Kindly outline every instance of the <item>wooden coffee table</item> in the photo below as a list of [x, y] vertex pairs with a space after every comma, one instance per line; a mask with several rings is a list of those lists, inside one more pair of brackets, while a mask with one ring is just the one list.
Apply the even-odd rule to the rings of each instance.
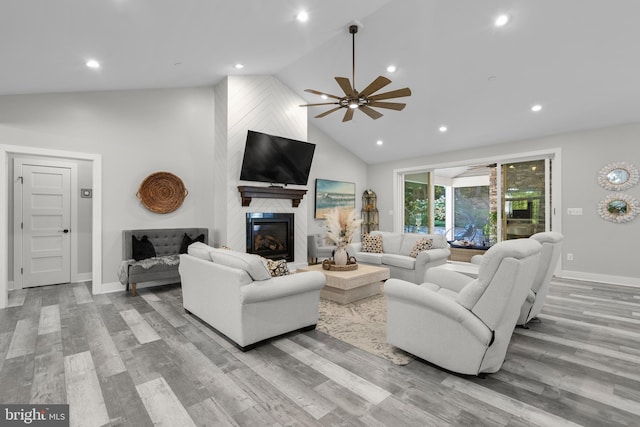
[[389, 268], [360, 264], [356, 270], [348, 271], [323, 270], [321, 263], [303, 268], [298, 268], [297, 271], [321, 271], [326, 277], [326, 285], [320, 292], [321, 297], [341, 304], [345, 304], [380, 293], [380, 285], [382, 281], [390, 278]]

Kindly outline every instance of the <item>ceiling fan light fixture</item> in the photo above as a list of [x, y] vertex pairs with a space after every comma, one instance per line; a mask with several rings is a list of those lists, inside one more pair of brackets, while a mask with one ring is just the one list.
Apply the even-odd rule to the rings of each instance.
[[305, 92], [313, 93], [320, 96], [324, 99], [332, 98], [332, 101], [319, 103], [311, 103], [300, 106], [307, 107], [325, 105], [332, 105], [333, 107], [325, 112], [315, 116], [315, 118], [321, 118], [331, 113], [339, 110], [343, 108], [347, 108], [342, 121], [345, 122], [352, 120], [354, 114], [356, 109], [364, 113], [372, 119], [378, 119], [384, 115], [376, 110], [376, 108], [381, 108], [399, 111], [403, 109], [407, 105], [403, 103], [384, 101], [393, 98], [411, 96], [411, 90], [407, 87], [383, 93], [375, 93], [393, 82], [385, 76], [379, 76], [372, 82], [362, 90], [358, 91], [355, 85], [355, 35], [358, 31], [358, 25], [349, 25], [349, 32], [352, 36], [352, 76], [351, 80], [345, 77], [334, 77], [344, 94], [344, 96], [338, 96], [319, 91], [312, 89], [305, 89]]

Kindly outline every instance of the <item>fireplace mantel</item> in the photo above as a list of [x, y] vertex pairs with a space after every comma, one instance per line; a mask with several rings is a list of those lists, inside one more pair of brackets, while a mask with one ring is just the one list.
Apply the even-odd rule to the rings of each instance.
[[238, 186], [238, 190], [241, 194], [242, 202], [242, 206], [249, 206], [251, 202], [252, 198], [262, 198], [285, 199], [291, 199], [293, 207], [298, 207], [302, 199], [307, 192], [307, 190], [292, 189], [286, 188], [272, 187]]

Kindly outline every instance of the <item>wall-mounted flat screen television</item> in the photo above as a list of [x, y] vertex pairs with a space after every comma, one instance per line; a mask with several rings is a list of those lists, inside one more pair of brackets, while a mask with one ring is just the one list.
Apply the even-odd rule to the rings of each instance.
[[263, 182], [274, 184], [285, 184], [306, 185], [308, 180], [312, 161], [315, 149], [315, 144], [249, 130], [248, 132], [241, 170], [240, 180]]

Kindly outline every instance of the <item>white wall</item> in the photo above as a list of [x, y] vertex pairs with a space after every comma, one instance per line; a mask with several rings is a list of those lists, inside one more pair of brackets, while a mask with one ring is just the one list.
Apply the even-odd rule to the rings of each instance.
[[[121, 230], [136, 228], [205, 227], [213, 230], [213, 166], [214, 97], [212, 88], [189, 88], [184, 89], [124, 91], [8, 96], [0, 96], [0, 144], [16, 145], [101, 154], [103, 167], [102, 184], [103, 191], [102, 274], [104, 289], [123, 289], [117, 281], [117, 270], [122, 258]], [[183, 204], [176, 212], [163, 215], [152, 213], [142, 206], [135, 196], [140, 184], [147, 175], [158, 171], [169, 171], [181, 177], [190, 193]]]
[[[597, 213], [598, 202], [610, 192], [599, 186], [597, 182], [597, 174], [602, 167], [611, 162], [626, 161], [640, 168], [640, 124], [631, 124], [589, 131], [573, 133], [532, 140], [502, 144], [471, 150], [444, 153], [430, 156], [380, 164], [370, 165], [367, 173], [369, 185], [377, 191], [382, 230], [392, 230], [394, 222], [394, 197], [393, 180], [394, 170], [427, 165], [443, 164], [546, 149], [561, 148], [562, 232], [565, 236], [562, 267], [564, 276], [592, 280], [601, 280], [640, 285], [640, 265], [637, 254], [637, 242], [640, 237], [640, 216], [630, 223], [616, 224], [602, 220]], [[583, 207], [583, 216], [566, 216], [566, 208]], [[624, 192], [640, 200], [640, 184]], [[574, 253], [574, 261], [566, 261], [566, 253]]]
[[[310, 123], [308, 141], [316, 144], [316, 149], [308, 183], [307, 203], [309, 223], [309, 234], [324, 233], [324, 220], [314, 220], [315, 204], [315, 182], [316, 178], [355, 183], [357, 218], [361, 217], [360, 212], [362, 205], [362, 193], [369, 188], [367, 184], [367, 167], [366, 163], [342, 146], [333, 140], [314, 125]], [[354, 241], [359, 241], [359, 235], [354, 236]]]

